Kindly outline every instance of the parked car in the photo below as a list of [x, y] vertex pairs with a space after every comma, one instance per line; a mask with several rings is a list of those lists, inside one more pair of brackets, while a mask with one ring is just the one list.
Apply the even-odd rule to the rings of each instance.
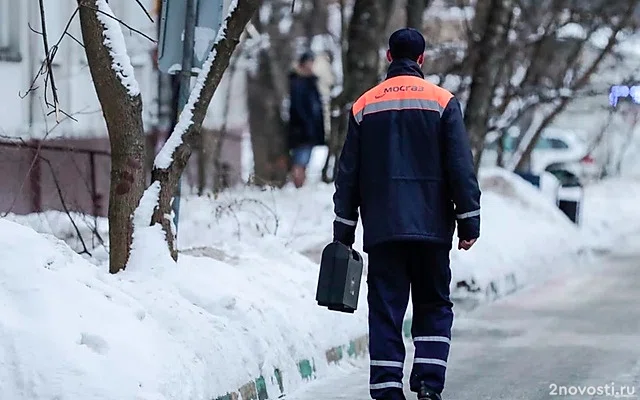
[[[536, 144], [530, 158], [530, 173], [539, 175], [546, 171], [555, 174], [566, 175], [566, 173], [576, 176], [584, 183], [597, 179], [600, 174], [600, 167], [591, 153], [587, 144], [574, 133], [569, 131], [554, 129], [546, 129]], [[491, 138], [488, 142], [481, 159], [481, 166], [495, 166], [497, 162], [498, 138]], [[507, 161], [513, 154], [518, 140], [517, 136], [507, 135], [504, 139], [504, 156]]]

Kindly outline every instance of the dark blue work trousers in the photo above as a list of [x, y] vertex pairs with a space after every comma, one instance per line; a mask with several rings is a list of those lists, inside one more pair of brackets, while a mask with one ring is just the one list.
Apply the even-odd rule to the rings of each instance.
[[450, 345], [453, 314], [450, 298], [450, 284], [451, 280], [450, 259], [451, 246], [419, 241], [401, 241], [381, 244], [369, 249], [368, 281], [370, 373], [370, 394], [373, 399], [388, 400], [405, 400], [402, 382], [405, 357], [405, 345], [403, 341], [403, 321], [411, 292], [413, 318], [411, 332], [415, 348], [415, 355], [410, 378], [410, 390], [417, 393], [422, 383], [438, 393], [443, 391]]

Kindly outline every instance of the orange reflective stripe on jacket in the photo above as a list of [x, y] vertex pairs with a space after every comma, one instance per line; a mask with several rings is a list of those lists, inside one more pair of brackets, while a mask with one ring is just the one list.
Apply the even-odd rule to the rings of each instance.
[[388, 79], [367, 92], [358, 99], [353, 105], [352, 110], [356, 122], [360, 123], [364, 117], [369, 114], [385, 111], [403, 110], [412, 109], [435, 111], [442, 115], [443, 112], [453, 95], [449, 92], [423, 79], [412, 76], [400, 76]]

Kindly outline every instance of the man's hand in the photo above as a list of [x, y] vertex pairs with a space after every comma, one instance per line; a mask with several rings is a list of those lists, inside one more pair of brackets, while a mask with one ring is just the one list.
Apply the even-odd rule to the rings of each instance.
[[458, 250], [462, 249], [466, 251], [470, 249], [475, 243], [478, 240], [476, 239], [473, 239], [469, 240], [459, 240], [458, 249]]

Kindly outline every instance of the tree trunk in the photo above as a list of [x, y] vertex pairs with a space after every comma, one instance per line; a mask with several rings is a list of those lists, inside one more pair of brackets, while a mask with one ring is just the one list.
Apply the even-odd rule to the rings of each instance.
[[491, 0], [490, 6], [486, 16], [486, 24], [481, 24], [478, 20], [475, 26], [484, 26], [484, 33], [476, 48], [478, 53], [483, 55], [477, 58], [473, 68], [472, 79], [469, 96], [465, 109], [464, 121], [469, 133], [477, 171], [487, 132], [487, 127], [494, 94], [493, 89], [498, 78], [496, 73], [499, 69], [504, 49], [503, 42], [507, 31], [513, 4], [513, 0]]
[[308, 12], [303, 15], [304, 23], [306, 30], [306, 35], [309, 40], [314, 36], [328, 33], [327, 23], [329, 16], [328, 6], [330, 2], [323, 0], [310, 0], [310, 7]]
[[243, 49], [236, 49], [237, 56], [232, 59], [226, 72], [228, 75], [228, 83], [223, 110], [223, 120], [219, 132], [216, 132], [211, 136], [212, 140], [211, 146], [212, 150], [212, 157], [214, 168], [213, 191], [216, 195], [222, 190], [227, 188], [229, 183], [229, 169], [222, 159], [223, 147], [228, 134], [228, 124], [230, 115], [231, 97], [233, 93], [234, 86], [233, 85], [240, 57]]
[[211, 100], [230, 61], [231, 57], [239, 42], [239, 38], [260, 4], [261, 0], [238, 0], [237, 6], [225, 20], [226, 27], [221, 40], [214, 46], [213, 52], [215, 56], [208, 72], [201, 86], [196, 87], [197, 92], [193, 92], [185, 109], [190, 109], [192, 116], [182, 111], [180, 119], [185, 118], [184, 122], [189, 124], [184, 132], [174, 130], [172, 135], [178, 135], [181, 140], [175, 149], [170, 149], [171, 161], [167, 167], [157, 159], [152, 174], [152, 182], [158, 181], [160, 185], [159, 201], [154, 211], [151, 223], [161, 225], [166, 237], [168, 248], [173, 259], [177, 260], [178, 253], [175, 238], [175, 233], [172, 228], [173, 219], [165, 217], [172, 214], [171, 203], [181, 175], [185, 168], [191, 155], [192, 149], [201, 133], [201, 127]]
[[287, 148], [285, 136], [285, 130], [280, 113], [280, 96], [277, 95], [278, 91], [274, 84], [273, 74], [271, 70], [272, 66], [269, 53], [265, 50], [261, 50], [258, 59], [257, 75], [248, 77], [247, 94], [249, 111], [249, 124], [251, 135], [251, 140], [254, 157], [254, 175], [252, 183], [261, 186], [266, 185], [283, 186], [286, 181], [287, 171]]
[[114, 61], [105, 42], [104, 27], [98, 18], [96, 0], [77, 0], [80, 7], [80, 20], [83, 42], [91, 75], [107, 126], [111, 148], [111, 180], [109, 206], [110, 272], [115, 273], [124, 268], [129, 258], [133, 232], [132, 215], [143, 193], [146, 179], [144, 170], [145, 148], [142, 115], [142, 103], [140, 94], [132, 97], [125, 88], [112, 67]]
[[405, 9], [406, 13], [406, 26], [412, 28], [416, 29], [421, 30], [423, 25], [423, 16], [425, 11], [429, 6], [432, 0], [407, 0]]
[[[359, 96], [379, 82], [380, 63], [381, 59], [379, 52], [385, 38], [385, 32], [395, 1], [391, 0], [356, 0], [353, 9], [353, 13], [347, 32], [348, 49], [343, 60], [343, 92], [333, 101], [332, 108], [339, 110], [339, 115], [332, 123], [332, 129], [329, 141], [329, 150], [322, 175], [322, 180], [328, 183], [334, 180], [338, 165], [337, 161], [346, 137], [348, 116], [352, 102]], [[330, 160], [334, 160], [331, 175], [329, 175]]]

